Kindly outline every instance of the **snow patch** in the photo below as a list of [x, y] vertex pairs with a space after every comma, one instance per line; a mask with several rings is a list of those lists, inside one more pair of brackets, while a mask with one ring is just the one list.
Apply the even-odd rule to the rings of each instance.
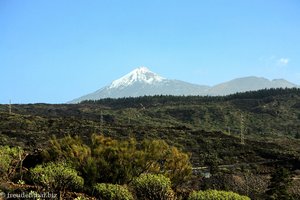
[[166, 79], [162, 77], [157, 74], [152, 72], [146, 67], [140, 67], [134, 70], [117, 80], [113, 81], [109, 87], [109, 89], [115, 88], [124, 87], [131, 85], [136, 82], [140, 82], [148, 84], [154, 84], [162, 81]]

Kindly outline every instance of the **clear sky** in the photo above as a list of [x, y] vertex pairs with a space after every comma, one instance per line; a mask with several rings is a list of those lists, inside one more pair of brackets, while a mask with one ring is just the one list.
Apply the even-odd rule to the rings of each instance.
[[51, 0], [47, 1], [37, 0], [0, 0], [0, 103], [8, 103], [10, 98], [15, 103], [35, 103], [39, 102], [54, 103], [65, 102], [99, 89], [136, 68], [140, 66], [147, 66], [150, 70], [170, 79], [177, 79], [193, 83], [211, 85], [230, 80], [234, 78], [253, 75], [270, 79], [282, 78], [300, 85], [300, 0], [294, 0]]

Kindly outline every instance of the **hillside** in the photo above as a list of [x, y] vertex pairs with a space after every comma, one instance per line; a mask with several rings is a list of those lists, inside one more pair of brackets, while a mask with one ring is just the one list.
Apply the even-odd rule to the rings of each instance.
[[[162, 96], [115, 99], [105, 99], [97, 101], [88, 101], [78, 104], [62, 104], [58, 105], [48, 104], [37, 104], [13, 105], [13, 115], [7, 114], [7, 105], [0, 105], [0, 140], [1, 144], [19, 145], [31, 149], [43, 147], [52, 134], [60, 137], [67, 135], [78, 135], [87, 139], [93, 133], [99, 133], [116, 138], [122, 138], [135, 137], [140, 140], [144, 138], [160, 138], [192, 154], [192, 160], [195, 166], [204, 165], [206, 155], [214, 153], [220, 158], [222, 164], [230, 164], [238, 162], [256, 162], [271, 159], [279, 159], [297, 156], [300, 151], [300, 141], [294, 138], [299, 137], [300, 129], [300, 89], [271, 89], [237, 94], [223, 97], [207, 97], [191, 96], [187, 97], [171, 96]], [[245, 136], [245, 145], [240, 144], [240, 132], [242, 128]]]
[[[254, 92], [249, 92], [220, 97], [180, 96], [148, 96], [135, 98], [105, 99], [94, 101], [87, 101], [77, 104], [34, 104], [12, 105], [12, 114], [8, 112], [9, 105], [0, 105], [0, 145], [19, 146], [25, 150], [25, 158], [23, 167], [30, 170], [38, 164], [46, 163], [47, 159], [56, 158], [55, 154], [45, 153], [56, 149], [50, 141], [54, 137], [61, 139], [62, 149], [77, 148], [76, 143], [70, 146], [70, 141], [80, 141], [77, 136], [87, 145], [93, 147], [93, 137], [97, 136], [104, 142], [103, 137], [109, 137], [126, 142], [112, 144], [134, 144], [133, 137], [137, 142], [135, 148], [141, 146], [146, 139], [157, 141], [164, 140], [168, 145], [177, 147], [182, 152], [190, 155], [190, 160], [193, 168], [193, 176], [176, 190], [176, 195], [186, 199], [188, 194], [193, 190], [213, 189], [231, 191], [248, 196], [253, 199], [265, 199], [267, 190], [271, 183], [270, 176], [283, 166], [295, 175], [291, 176], [292, 185], [288, 186], [288, 192], [296, 198], [300, 198], [298, 191], [300, 186], [299, 180], [300, 174], [300, 89], [267, 89]], [[3, 191], [14, 191], [13, 187], [18, 190], [24, 187], [21, 185], [7, 184], [4, 180], [0, 186]], [[113, 170], [108, 167], [106, 173], [110, 178], [105, 181], [115, 183], [113, 178], [122, 167]], [[89, 181], [90, 175], [85, 176], [83, 168], [90, 166], [82, 162], [76, 169]], [[29, 189], [34, 184], [29, 177], [28, 170], [24, 179]], [[80, 146], [76, 158], [80, 159], [85, 157], [82, 150], [88, 146]], [[83, 195], [93, 195], [88, 181]], [[133, 151], [128, 149], [123, 155], [130, 155]], [[160, 159], [155, 161], [161, 165], [166, 161]], [[14, 182], [18, 182], [20, 177], [15, 177]], [[108, 148], [114, 151], [119, 148]], [[109, 164], [115, 163], [113, 158]], [[167, 168], [165, 172], [173, 172]], [[106, 169], [104, 164], [101, 172]], [[67, 194], [78, 196], [71, 192]], [[106, 148], [100, 144], [99, 148]], [[109, 153], [102, 156], [111, 156]], [[133, 143], [125, 143], [129, 140]], [[69, 153], [68, 157], [74, 155]], [[185, 157], [189, 160], [189, 156]]]

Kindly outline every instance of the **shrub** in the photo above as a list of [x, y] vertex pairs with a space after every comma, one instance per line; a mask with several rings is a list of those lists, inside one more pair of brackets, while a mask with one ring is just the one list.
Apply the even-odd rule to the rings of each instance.
[[155, 200], [159, 199], [160, 200], [171, 200], [175, 199], [175, 196], [173, 191], [171, 188], [171, 183], [170, 179], [162, 175], [144, 174], [142, 174], [137, 178], [133, 181], [132, 186], [135, 192], [137, 199], [142, 200]]
[[79, 196], [74, 199], [75, 200], [87, 200], [89, 199], [83, 196]]
[[290, 195], [289, 195], [287, 190], [289, 186], [291, 183], [291, 172], [284, 168], [278, 168], [271, 176], [270, 184], [266, 192], [267, 198], [265, 199], [290, 199]]
[[77, 171], [63, 163], [55, 163], [51, 162], [43, 165], [39, 165], [32, 169], [31, 170], [32, 177], [33, 181], [41, 185], [50, 190], [55, 191], [65, 191], [65, 189], [78, 189], [83, 187], [84, 183], [84, 181], [82, 177], [78, 176]]
[[123, 141], [112, 139], [112, 138], [94, 134], [91, 138], [91, 144], [87, 145], [78, 137], [74, 137], [68, 136], [64, 138], [60, 139], [53, 138], [51, 141], [51, 147], [46, 150], [43, 154], [45, 159], [49, 161], [64, 161], [72, 164], [76, 170], [78, 170], [85, 180], [85, 184], [89, 186], [93, 186], [97, 183], [107, 183], [120, 184], [120, 185], [129, 183], [136, 177], [143, 173], [160, 173], [165, 175], [171, 179], [173, 186], [177, 186], [187, 181], [191, 174], [192, 170], [190, 160], [190, 156], [171, 146], [162, 140], [145, 140], [139, 143], [134, 139], [124, 140]]
[[250, 200], [250, 198], [245, 196], [242, 196], [233, 192], [222, 191], [214, 190], [205, 190], [207, 191], [202, 191], [192, 192], [189, 197], [188, 200]]
[[169, 147], [169, 151], [167, 156], [166, 157], [166, 162], [164, 168], [164, 175], [165, 175], [170, 178], [171, 181], [173, 185], [173, 187], [176, 187], [187, 182], [189, 180], [192, 173], [192, 166], [189, 160], [191, 160], [190, 159], [189, 155], [182, 152], [177, 149], [178, 148], [173, 147]]
[[28, 197], [36, 200], [41, 200], [40, 195], [38, 192], [34, 191], [31, 190], [28, 194], [30, 196]]
[[98, 199], [105, 200], [133, 200], [133, 197], [126, 187], [119, 185], [115, 184], [99, 183], [94, 186], [95, 192]]
[[69, 135], [61, 139], [56, 139], [55, 137], [50, 140], [51, 145], [52, 146], [45, 151], [43, 151], [43, 153], [44, 159], [50, 161], [67, 161], [71, 163], [74, 167], [78, 168], [82, 165], [86, 163], [87, 157], [88, 159], [91, 155], [91, 149], [86, 145], [83, 142], [78, 136], [72, 137]]
[[1, 146], [0, 147], [0, 179], [9, 179], [9, 176], [11, 176], [15, 174], [16, 172], [16, 167], [18, 166], [22, 167], [21, 164], [23, 157], [24, 152], [21, 148], [17, 147]]

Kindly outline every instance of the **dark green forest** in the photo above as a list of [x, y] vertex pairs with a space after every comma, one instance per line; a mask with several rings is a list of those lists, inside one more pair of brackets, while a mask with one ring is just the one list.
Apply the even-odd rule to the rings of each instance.
[[[0, 191], [9, 191], [60, 191], [64, 198], [77, 194], [83, 194], [82, 198], [119, 199], [116, 197], [101, 197], [104, 190], [124, 192], [125, 199], [146, 199], [144, 185], [150, 184], [149, 188], [158, 187], [163, 183], [165, 187], [153, 190], [163, 190], [164, 197], [146, 193], [146, 196], [154, 195], [153, 199], [199, 199], [204, 195], [218, 195], [213, 192], [224, 191], [232, 192], [255, 199], [300, 199], [300, 89], [268, 89], [217, 97], [205, 96], [147, 96], [135, 98], [105, 99], [94, 101], [87, 101], [77, 104], [17, 104], [9, 105], [0, 104], [0, 140], [2, 161], [10, 166], [0, 165], [2, 175]], [[38, 178], [42, 173], [51, 172], [56, 169], [71, 175], [73, 185], [52, 185]], [[208, 194], [193, 192], [202, 190]], [[281, 177], [274, 176], [281, 173]]]

